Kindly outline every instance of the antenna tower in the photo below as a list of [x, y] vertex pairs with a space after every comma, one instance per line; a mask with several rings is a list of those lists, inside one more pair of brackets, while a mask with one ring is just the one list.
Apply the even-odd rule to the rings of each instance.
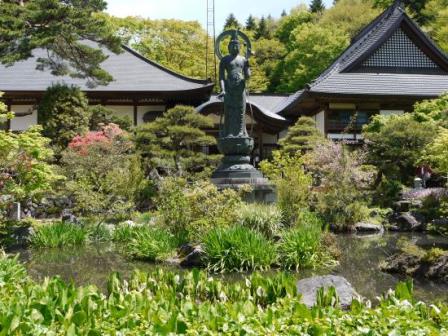
[[[215, 23], [215, 0], [207, 0], [207, 30], [206, 53], [206, 78], [213, 78], [215, 81], [217, 77], [217, 63], [215, 53], [216, 30]], [[210, 40], [212, 37], [212, 43]]]

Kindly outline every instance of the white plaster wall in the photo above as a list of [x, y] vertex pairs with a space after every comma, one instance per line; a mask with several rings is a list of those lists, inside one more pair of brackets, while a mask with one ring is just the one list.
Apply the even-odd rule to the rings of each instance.
[[387, 116], [392, 115], [400, 115], [404, 114], [404, 111], [402, 110], [380, 110], [380, 114], [383, 115]]
[[150, 112], [161, 112], [159, 111], [165, 112], [166, 110], [166, 106], [162, 105], [150, 105], [146, 106], [138, 106], [137, 111], [137, 125], [140, 125], [144, 123], [143, 121], [143, 117], [145, 113]]
[[22, 131], [28, 129], [29, 127], [37, 124], [37, 111], [33, 109], [33, 105], [12, 105], [11, 110], [16, 113], [25, 113], [31, 111], [32, 111], [32, 114], [30, 115], [25, 116], [21, 117], [16, 117], [11, 120], [11, 130], [14, 131]]
[[110, 105], [106, 105], [105, 107], [115, 112], [114, 113], [114, 114], [119, 117], [128, 117], [133, 124], [134, 116], [134, 107], [132, 106], [128, 106]]
[[321, 111], [314, 116], [316, 124], [316, 128], [323, 134], [325, 134], [325, 112], [323, 111]]

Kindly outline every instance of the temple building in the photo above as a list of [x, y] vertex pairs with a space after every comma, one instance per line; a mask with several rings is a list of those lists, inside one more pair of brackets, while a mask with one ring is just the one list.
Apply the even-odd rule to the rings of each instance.
[[[435, 98], [448, 91], [448, 58], [404, 11], [397, 1], [357, 34], [350, 45], [318, 78], [301, 90], [289, 95], [263, 94], [249, 94], [247, 102], [247, 127], [250, 135], [255, 138], [256, 148], [253, 156], [260, 160], [268, 156], [277, 145], [279, 139], [286, 134], [288, 126], [295, 122], [302, 115], [313, 116], [320, 131], [331, 139], [358, 143], [362, 141], [361, 128], [374, 114], [391, 115], [411, 111], [416, 101]], [[0, 66], [0, 91], [6, 92], [4, 98], [10, 109], [17, 114], [7, 127], [15, 132], [37, 123], [36, 107], [45, 90], [54, 83], [63, 83], [79, 86], [87, 95], [91, 104], [102, 104], [114, 110], [119, 115], [128, 116], [137, 125], [154, 119], [169, 108], [178, 104], [194, 105], [199, 113], [210, 115], [215, 120], [215, 128], [206, 131], [217, 135], [224, 104], [213, 92], [213, 82], [189, 78], [169, 70], [146, 58], [124, 45], [122, 53], [117, 55], [105, 50], [109, 57], [101, 66], [115, 78], [109, 85], [89, 88], [84, 80], [67, 77], [55, 77], [50, 72], [36, 70], [36, 59], [42, 51], [36, 50], [34, 57], [17, 63], [10, 67]], [[216, 152], [217, 148], [206, 148], [210, 152]]]
[[101, 104], [115, 111], [117, 115], [130, 117], [135, 126], [154, 119], [169, 108], [179, 104], [197, 106], [209, 99], [213, 89], [214, 84], [209, 81], [189, 78], [169, 70], [156, 63], [149, 60], [128, 47], [123, 46], [123, 53], [117, 54], [104, 49], [104, 53], [109, 57], [102, 64], [102, 68], [111, 74], [114, 79], [108, 86], [89, 87], [84, 79], [53, 76], [49, 70], [41, 71], [36, 69], [36, 58], [45, 57], [44, 51], [38, 49], [33, 52], [33, 57], [9, 67], [0, 65], [0, 91], [5, 93], [4, 98], [10, 110], [15, 112], [16, 116], [7, 127], [14, 131], [19, 131], [37, 123], [37, 106], [46, 89], [56, 83], [63, 83], [80, 87], [82, 91], [86, 93], [90, 104]]
[[294, 120], [299, 115], [309, 115], [315, 118], [318, 128], [330, 139], [343, 139], [355, 142], [362, 140], [360, 133], [362, 126], [368, 122], [370, 117], [375, 114], [390, 115], [412, 111], [414, 104], [420, 100], [435, 98], [448, 91], [448, 58], [404, 11], [397, 1], [354, 37], [351, 44], [333, 64], [303, 90], [297, 92], [286, 100], [278, 113], [286, 118]]

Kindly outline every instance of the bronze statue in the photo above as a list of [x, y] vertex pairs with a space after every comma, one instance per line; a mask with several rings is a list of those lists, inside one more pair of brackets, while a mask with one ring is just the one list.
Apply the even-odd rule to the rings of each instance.
[[245, 118], [246, 104], [246, 82], [249, 78], [251, 74], [248, 59], [240, 55], [240, 51], [241, 47], [238, 38], [238, 31], [232, 31], [232, 38], [228, 46], [229, 54], [221, 59], [219, 69], [219, 79], [222, 92], [220, 97], [224, 97], [224, 125], [221, 131], [221, 137], [243, 136], [246, 137], [248, 136], [246, 128]]

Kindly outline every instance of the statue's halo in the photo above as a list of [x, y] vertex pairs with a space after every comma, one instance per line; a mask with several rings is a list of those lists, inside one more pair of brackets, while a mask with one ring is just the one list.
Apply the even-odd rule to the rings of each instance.
[[220, 60], [224, 57], [221, 52], [220, 48], [220, 44], [225, 38], [229, 36], [232, 37], [236, 35], [238, 35], [242, 38], [245, 43], [246, 47], [246, 59], [249, 59], [252, 55], [252, 47], [251, 42], [248, 36], [244, 33], [238, 30], [229, 30], [222, 32], [217, 38], [215, 44], [215, 53]]

